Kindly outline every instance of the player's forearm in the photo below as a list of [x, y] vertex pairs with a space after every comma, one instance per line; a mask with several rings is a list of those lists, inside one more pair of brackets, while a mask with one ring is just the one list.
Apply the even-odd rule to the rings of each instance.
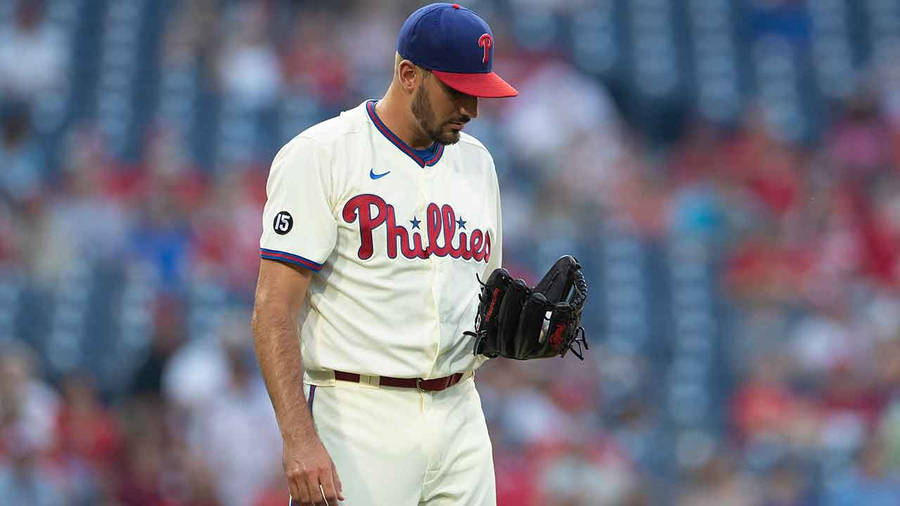
[[304, 440], [314, 434], [314, 428], [304, 394], [302, 376], [302, 360], [296, 322], [282, 313], [280, 315], [275, 312], [257, 308], [254, 312], [253, 319], [254, 345], [258, 362], [275, 411], [277, 421], [285, 442]]

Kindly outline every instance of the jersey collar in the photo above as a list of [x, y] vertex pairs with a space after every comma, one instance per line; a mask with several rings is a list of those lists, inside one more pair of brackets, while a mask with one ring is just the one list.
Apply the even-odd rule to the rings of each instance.
[[370, 119], [378, 131], [398, 148], [415, 161], [420, 167], [433, 166], [439, 161], [443, 153], [444, 146], [439, 144], [433, 154], [428, 158], [423, 158], [418, 155], [414, 149], [403, 141], [391, 131], [387, 127], [376, 114], [375, 108], [376, 100], [370, 100], [366, 102], [366, 109]]

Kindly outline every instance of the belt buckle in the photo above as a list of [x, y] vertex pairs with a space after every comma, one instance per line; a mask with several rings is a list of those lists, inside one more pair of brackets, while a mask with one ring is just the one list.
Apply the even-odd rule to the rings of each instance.
[[423, 393], [427, 391], [422, 387], [422, 384], [424, 380], [421, 378], [416, 378], [416, 388], [419, 392]]

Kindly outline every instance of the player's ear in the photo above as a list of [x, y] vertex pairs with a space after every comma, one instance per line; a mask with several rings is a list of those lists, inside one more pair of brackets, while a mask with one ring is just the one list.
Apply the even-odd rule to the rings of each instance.
[[413, 93], [419, 85], [420, 80], [424, 77], [424, 72], [414, 64], [408, 60], [402, 60], [398, 65], [397, 73], [399, 82], [402, 88], [409, 93]]

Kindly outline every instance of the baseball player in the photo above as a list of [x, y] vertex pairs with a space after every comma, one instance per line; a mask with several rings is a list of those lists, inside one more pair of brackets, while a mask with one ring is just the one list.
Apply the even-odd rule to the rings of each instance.
[[369, 101], [300, 133], [276, 154], [268, 180], [253, 323], [256, 352], [284, 441], [283, 462], [293, 504], [406, 505], [492, 505], [496, 503], [492, 450], [472, 372], [486, 359], [473, 354], [473, 340], [463, 333], [472, 328], [480, 299], [476, 274], [483, 279], [501, 264], [501, 217], [497, 177], [491, 155], [479, 141], [460, 130], [478, 114], [478, 97], [512, 97], [518, 92], [492, 71], [494, 40], [489, 25], [472, 11], [457, 4], [431, 4], [412, 13], [400, 30], [391, 85], [382, 99]]

